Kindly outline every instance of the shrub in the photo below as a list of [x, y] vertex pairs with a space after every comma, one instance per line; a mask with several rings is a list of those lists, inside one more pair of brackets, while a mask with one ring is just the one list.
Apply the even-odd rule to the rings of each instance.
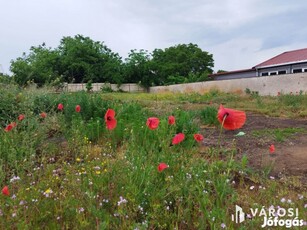
[[202, 120], [205, 124], [212, 125], [218, 126], [217, 125], [219, 124], [217, 118], [217, 108], [216, 108], [212, 106], [207, 106], [209, 107], [206, 107], [200, 112]]

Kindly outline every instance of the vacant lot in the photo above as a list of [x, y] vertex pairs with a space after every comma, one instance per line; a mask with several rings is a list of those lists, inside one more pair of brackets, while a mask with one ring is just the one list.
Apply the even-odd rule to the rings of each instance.
[[[260, 97], [256, 95], [241, 96], [213, 91], [204, 95], [162, 94], [158, 95], [148, 94], [106, 93], [89, 94], [85, 92], [56, 94], [49, 93], [45, 90], [22, 90], [12, 86], [1, 88], [0, 105], [2, 130], [0, 134], [0, 150], [2, 171], [0, 173], [2, 193], [0, 200], [0, 228], [27, 229], [226, 229], [259, 229], [263, 222], [263, 216], [252, 215], [249, 208], [293, 208], [297, 208], [298, 219], [303, 220], [306, 216], [307, 198], [307, 177], [306, 172], [307, 156], [307, 95], [282, 95], [274, 97]], [[229, 108], [246, 111], [247, 120], [243, 127], [235, 131], [224, 130], [217, 120], [217, 113], [220, 103]], [[246, 221], [240, 224], [233, 223], [230, 216], [235, 213], [235, 205], [241, 206], [246, 213]], [[194, 134], [201, 134], [205, 138], [198, 142], [194, 138]], [[169, 116], [174, 116], [175, 122], [169, 124]], [[275, 150], [272, 154], [268, 148], [275, 145]]]

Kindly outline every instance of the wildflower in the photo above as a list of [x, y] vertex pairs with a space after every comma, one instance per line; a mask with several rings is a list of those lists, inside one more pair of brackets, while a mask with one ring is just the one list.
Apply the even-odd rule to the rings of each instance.
[[251, 185], [250, 190], [252, 190], [256, 187], [254, 186], [252, 186]]
[[177, 134], [176, 134], [172, 140], [172, 144], [174, 145], [178, 144], [184, 140], [185, 136], [183, 133], [179, 133]]
[[226, 228], [226, 224], [224, 223], [222, 223], [221, 226], [221, 228]]
[[101, 166], [94, 166], [93, 169], [98, 170], [102, 169], [99, 167]]
[[272, 143], [272, 145], [270, 145], [269, 149], [270, 153], [274, 153], [275, 151], [275, 147]]
[[158, 128], [159, 123], [159, 119], [155, 117], [151, 117], [147, 119], [146, 125], [147, 125], [149, 129], [153, 130], [157, 128]]
[[59, 103], [57, 107], [58, 110], [62, 111], [64, 107], [62, 103]]
[[8, 124], [4, 130], [5, 132], [9, 132], [10, 131], [16, 126], [16, 122], [13, 122], [9, 124], [9, 126]]
[[117, 120], [115, 118], [115, 111], [111, 109], [108, 109], [106, 113], [104, 119], [105, 117], [105, 121], [106, 123], [107, 129], [111, 130], [115, 128], [117, 124]]
[[79, 213], [84, 212], [85, 209], [82, 207], [81, 208], [80, 207], [78, 211]]
[[117, 202], [118, 206], [120, 206], [123, 202], [123, 204], [127, 203], [127, 200], [125, 199], [121, 196], [120, 197], [120, 201]]
[[43, 112], [40, 114], [41, 118], [46, 118], [47, 116], [48, 115], [44, 112]]
[[233, 109], [225, 108], [221, 105], [220, 105], [217, 116], [218, 120], [223, 126], [225, 129], [229, 130], [233, 130], [241, 128], [244, 124], [246, 120], [246, 115], [244, 111], [235, 110]]
[[75, 110], [78, 114], [81, 110], [81, 109], [80, 105], [77, 105], [75, 108]]
[[6, 196], [9, 196], [10, 194], [8, 187], [9, 186], [4, 186], [4, 188], [2, 190], [2, 194]]
[[280, 201], [283, 203], [286, 201], [285, 197], [284, 199], [283, 197]]
[[158, 166], [158, 171], [161, 172], [165, 169], [169, 167], [168, 165], [164, 163], [160, 163]]
[[18, 120], [21, 121], [25, 118], [25, 115], [24, 114], [20, 114], [18, 117]]
[[194, 134], [194, 139], [198, 142], [200, 142], [204, 140], [204, 139], [203, 135], [199, 134]]
[[15, 213], [16, 212], [12, 213], [12, 217], [16, 217], [18, 215]]
[[52, 195], [53, 191], [49, 188], [42, 194], [46, 197], [49, 197], [51, 193]]
[[175, 123], [175, 117], [173, 116], [169, 116], [168, 119], [168, 124], [170, 125], [174, 125]]
[[186, 177], [187, 179], [191, 179], [192, 177], [193, 176], [189, 173], [186, 173]]
[[281, 94], [279, 91], [277, 95], [280, 96]]
[[10, 180], [11, 184], [12, 183], [21, 179], [20, 178], [19, 176], [13, 176]]

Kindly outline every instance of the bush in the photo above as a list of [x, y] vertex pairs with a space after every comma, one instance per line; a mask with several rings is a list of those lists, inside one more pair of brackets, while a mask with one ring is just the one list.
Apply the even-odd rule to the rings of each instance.
[[214, 106], [210, 106], [206, 107], [206, 108], [202, 110], [200, 114], [201, 114], [202, 121], [206, 124], [210, 125], [214, 125], [217, 126], [219, 124], [217, 119], [217, 115], [218, 111], [217, 108], [213, 107]]

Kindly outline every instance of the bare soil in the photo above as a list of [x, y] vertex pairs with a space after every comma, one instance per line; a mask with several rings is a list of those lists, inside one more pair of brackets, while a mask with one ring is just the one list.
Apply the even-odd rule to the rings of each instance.
[[[264, 170], [265, 167], [272, 166], [270, 175], [278, 178], [282, 178], [286, 176], [295, 176], [299, 177], [304, 185], [307, 185], [307, 120], [275, 118], [251, 113], [248, 113], [246, 123], [241, 129], [233, 131], [223, 130], [222, 132], [221, 145], [225, 148], [231, 148], [235, 145], [238, 151], [236, 157], [239, 161], [244, 154], [248, 157], [250, 166], [257, 170]], [[272, 129], [283, 129], [285, 128], [301, 128], [305, 131], [296, 133], [288, 137], [281, 142], [275, 140], [274, 136], [265, 134], [262, 136], [255, 136], [252, 131]], [[203, 132], [206, 140], [204, 143], [205, 146], [216, 146], [220, 130], [216, 128], [208, 127], [203, 127]], [[269, 153], [269, 147], [273, 143], [276, 149], [275, 153]], [[245, 136], [234, 136], [241, 131], [244, 132]]]

